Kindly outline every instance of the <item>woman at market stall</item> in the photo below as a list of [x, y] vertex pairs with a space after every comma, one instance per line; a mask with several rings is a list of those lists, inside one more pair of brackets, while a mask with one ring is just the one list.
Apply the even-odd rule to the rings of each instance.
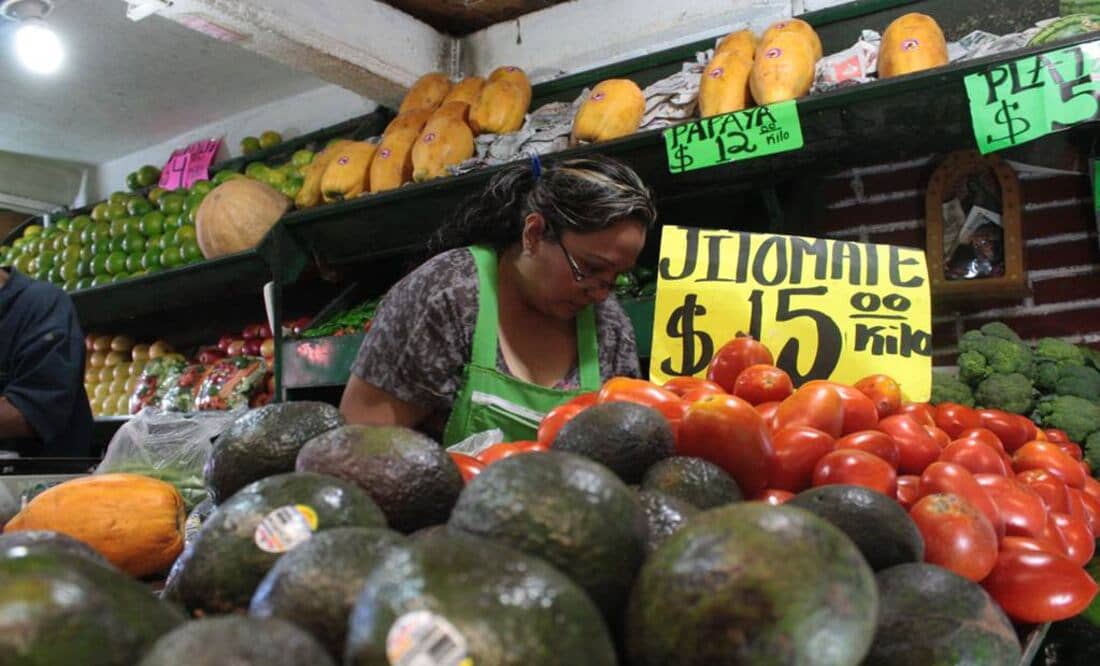
[[638, 376], [639, 365], [631, 323], [611, 294], [616, 276], [633, 268], [656, 216], [652, 195], [634, 171], [615, 160], [599, 157], [562, 161], [544, 169], [537, 159], [499, 171], [481, 193], [468, 200], [436, 235], [429, 248], [437, 254], [400, 281], [386, 294], [358, 355], [340, 407], [349, 423], [402, 425], [432, 432], [450, 444], [480, 432], [500, 427], [508, 441], [533, 439], [541, 415], [574, 395], [595, 390], [611, 376]]

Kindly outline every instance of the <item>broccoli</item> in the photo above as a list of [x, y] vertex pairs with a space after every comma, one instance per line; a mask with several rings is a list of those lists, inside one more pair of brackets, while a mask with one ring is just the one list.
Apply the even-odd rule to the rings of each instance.
[[969, 386], [954, 376], [945, 372], [933, 371], [932, 376], [932, 385], [930, 403], [934, 405], [947, 402], [960, 404], [970, 407], [975, 405], [974, 396]]
[[980, 327], [979, 331], [985, 335], [1018, 342], [1021, 341], [1020, 336], [1003, 322], [995, 321], [986, 324]]
[[1068, 366], [1060, 369], [1058, 380], [1054, 388], [1054, 394], [1076, 396], [1094, 402], [1100, 402], [1100, 372], [1090, 367], [1078, 366]]
[[1089, 463], [1092, 470], [1096, 471], [1100, 471], [1100, 429], [1090, 435], [1081, 443], [1084, 454], [1084, 459]]
[[978, 404], [986, 408], [998, 409], [1017, 414], [1025, 414], [1031, 411], [1034, 404], [1034, 388], [1030, 379], [1019, 373], [994, 374], [981, 382], [974, 391], [975, 399]]
[[1073, 442], [1084, 442], [1091, 435], [1100, 430], [1100, 405], [1076, 396], [1049, 396], [1039, 401], [1036, 411], [1037, 419], [1044, 427], [1062, 429]]
[[960, 355], [958, 361], [961, 379], [972, 386], [996, 374], [1004, 375], [1018, 373], [1031, 380], [1035, 370], [1031, 351], [1025, 342], [987, 335], [978, 330], [972, 330], [965, 333], [959, 340]]
[[1074, 345], [1060, 339], [1047, 337], [1039, 340], [1035, 343], [1034, 358], [1037, 363], [1056, 363], [1060, 366], [1073, 365], [1084, 365], [1085, 357], [1081, 349]]
[[1078, 346], [1084, 357], [1086, 366], [1091, 367], [1100, 371], [1100, 351], [1084, 345]]
[[1049, 362], [1037, 364], [1035, 374], [1035, 385], [1041, 392], [1050, 394], [1057, 393], [1056, 388], [1058, 385], [1061, 374], [1061, 368], [1057, 363]]

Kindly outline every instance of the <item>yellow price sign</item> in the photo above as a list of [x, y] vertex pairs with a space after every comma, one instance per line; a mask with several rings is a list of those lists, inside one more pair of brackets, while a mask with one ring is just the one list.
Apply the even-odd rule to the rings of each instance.
[[929, 279], [923, 251], [884, 245], [782, 235], [664, 226], [662, 233], [650, 375], [658, 383], [674, 376], [702, 376], [721, 345], [740, 334], [748, 334], [764, 343], [776, 356], [776, 365], [789, 373], [796, 386], [817, 378], [851, 384], [870, 374], [883, 373], [897, 379], [909, 400], [924, 401], [930, 397], [932, 348]]

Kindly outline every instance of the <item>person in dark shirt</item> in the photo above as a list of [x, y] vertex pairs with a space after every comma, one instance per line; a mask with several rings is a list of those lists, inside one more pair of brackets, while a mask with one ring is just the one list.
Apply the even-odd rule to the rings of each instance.
[[83, 384], [83, 372], [85, 351], [83, 337], [72, 302], [62, 290], [50, 284], [33, 280], [11, 269], [0, 268], [0, 450], [14, 451], [23, 456], [46, 457], [88, 457], [91, 452], [92, 415]]

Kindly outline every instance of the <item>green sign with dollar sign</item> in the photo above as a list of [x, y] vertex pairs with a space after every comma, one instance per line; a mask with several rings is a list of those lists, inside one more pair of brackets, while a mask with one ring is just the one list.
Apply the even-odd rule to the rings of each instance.
[[677, 173], [716, 166], [736, 161], [756, 158], [801, 148], [804, 144], [797, 104], [793, 100], [700, 119], [666, 129], [664, 135], [670, 173]]
[[1094, 79], [1094, 72], [1100, 60], [1100, 39], [992, 66], [964, 78], [970, 106], [973, 128], [979, 150], [984, 154], [1022, 144], [1073, 126], [1100, 118], [1100, 80]]

